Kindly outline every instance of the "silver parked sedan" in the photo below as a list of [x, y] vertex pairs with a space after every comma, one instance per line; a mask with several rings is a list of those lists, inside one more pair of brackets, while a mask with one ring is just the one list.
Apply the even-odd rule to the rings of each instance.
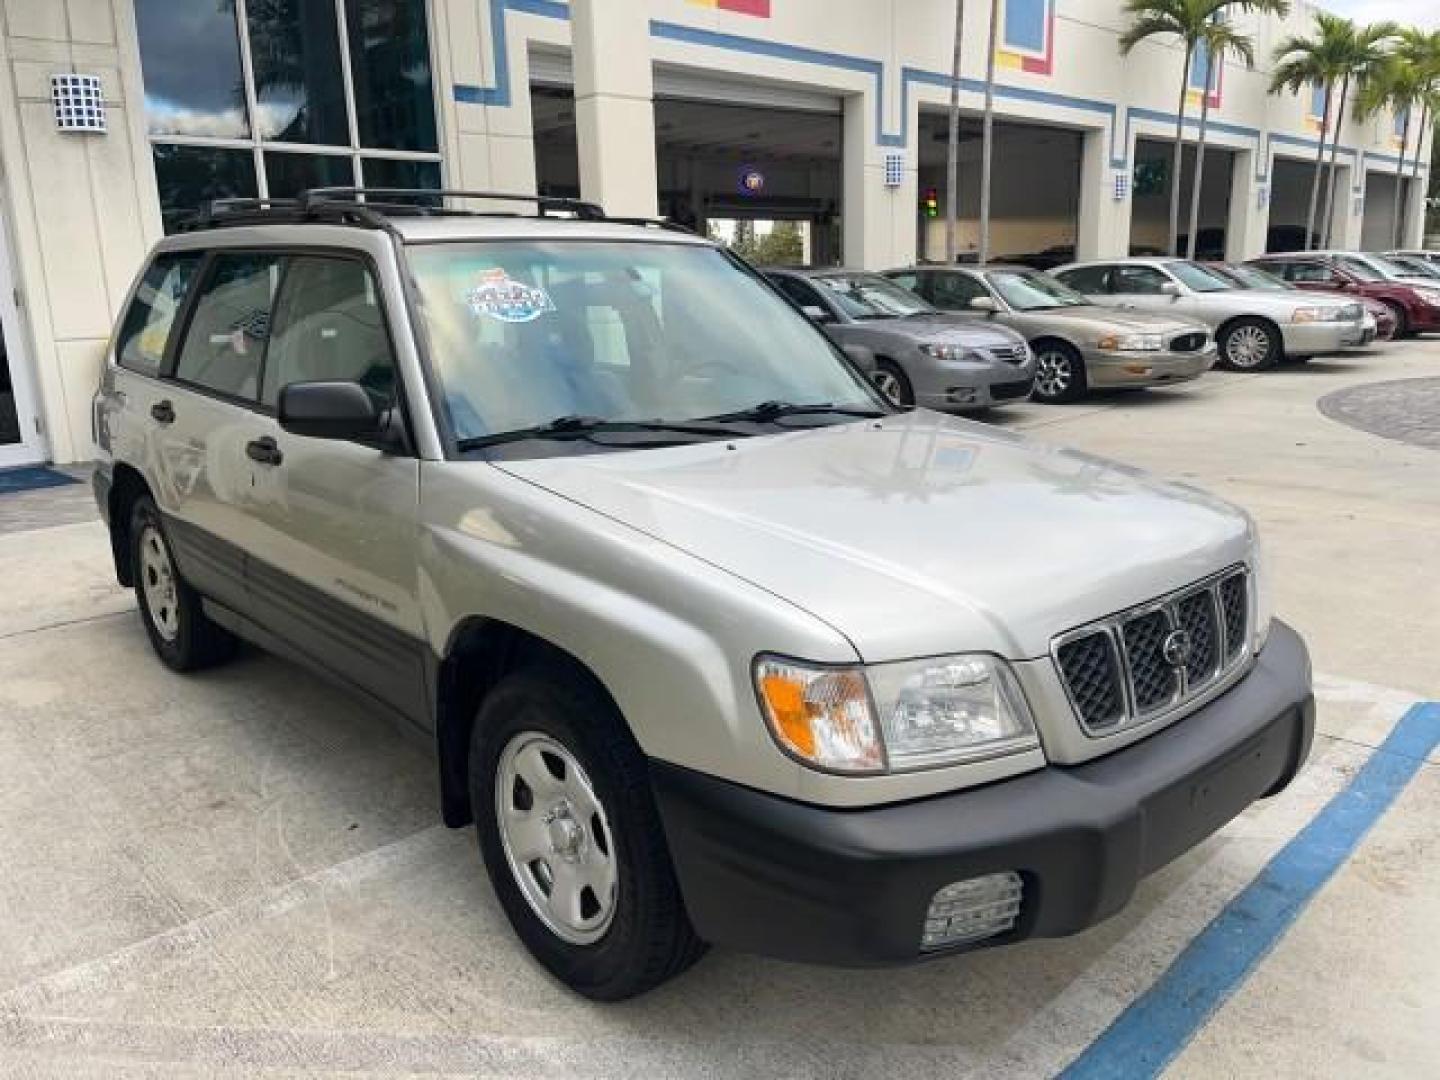
[[1215, 361], [1215, 346], [1208, 329], [1199, 322], [1161, 314], [1123, 312], [1102, 307], [1048, 275], [1022, 266], [989, 265], [982, 267], [927, 266], [887, 272], [887, 276], [940, 309], [989, 320], [1016, 330], [1027, 339], [1036, 358], [1035, 399], [1054, 402], [1078, 400], [1092, 387], [1145, 387], [1192, 380], [1210, 369]]
[[1034, 378], [1034, 359], [1023, 337], [1004, 326], [980, 324], [971, 319], [938, 311], [915, 294], [874, 273], [832, 269], [818, 270], [788, 268], [764, 270], [769, 279], [840, 345], [862, 344], [876, 355], [875, 383], [895, 404], [921, 406], [953, 412], [976, 410], [1029, 396]]
[[1257, 370], [1273, 366], [1282, 356], [1303, 357], [1339, 352], [1365, 343], [1364, 309], [1357, 301], [1242, 289], [1200, 263], [1183, 259], [1130, 257], [1071, 264], [1053, 272], [1064, 283], [1107, 307], [1165, 313], [1202, 322], [1213, 329], [1221, 365], [1240, 370]]

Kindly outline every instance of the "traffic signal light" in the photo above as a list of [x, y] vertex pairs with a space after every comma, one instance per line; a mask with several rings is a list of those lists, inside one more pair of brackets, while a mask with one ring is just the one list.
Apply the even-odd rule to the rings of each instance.
[[934, 187], [929, 187], [925, 189], [922, 205], [924, 214], [928, 218], [933, 219], [939, 217], [939, 207], [938, 190]]

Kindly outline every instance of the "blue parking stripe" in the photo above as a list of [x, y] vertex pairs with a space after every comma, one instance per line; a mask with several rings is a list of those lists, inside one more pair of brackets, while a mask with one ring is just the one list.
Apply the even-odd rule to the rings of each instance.
[[1061, 1075], [1067, 1079], [1155, 1077], [1183, 1050], [1197, 1032], [1271, 950], [1317, 892], [1335, 874], [1440, 743], [1440, 701], [1413, 705], [1345, 788], [1271, 860], [1257, 878], [1241, 891], [1188, 946], [1148, 991], [1136, 1000]]

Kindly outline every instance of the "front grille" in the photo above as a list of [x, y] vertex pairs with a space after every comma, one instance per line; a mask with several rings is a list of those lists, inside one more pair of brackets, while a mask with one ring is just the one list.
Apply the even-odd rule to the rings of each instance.
[[1063, 682], [1084, 729], [1091, 734], [1107, 734], [1169, 712], [1214, 687], [1235, 670], [1248, 651], [1246, 634], [1249, 623], [1248, 572], [1241, 566], [1150, 603], [1057, 637], [1052, 652]]
[[1021, 344], [1002, 346], [993, 346], [988, 349], [990, 356], [995, 359], [1003, 362], [1015, 364], [1023, 364], [1028, 357], [1028, 350], [1026, 346]]
[[1032, 379], [1012, 382], [991, 384], [989, 388], [991, 399], [997, 401], [1008, 400], [1023, 397], [1030, 393], [1033, 385]]
[[1208, 334], [1201, 332], [1189, 332], [1175, 336], [1170, 343], [1170, 350], [1174, 352], [1193, 352], [1203, 350], [1208, 340]]

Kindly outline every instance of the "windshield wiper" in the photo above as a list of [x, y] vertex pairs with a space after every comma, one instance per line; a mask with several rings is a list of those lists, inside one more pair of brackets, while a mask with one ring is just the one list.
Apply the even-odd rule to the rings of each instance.
[[778, 400], [769, 400], [743, 410], [700, 418], [704, 421], [717, 422], [752, 421], [764, 422], [786, 416], [830, 414], [866, 418], [877, 418], [888, 414], [879, 410], [853, 407], [837, 406], [832, 403], [797, 404]]
[[530, 439], [584, 439], [598, 433], [665, 432], [723, 438], [747, 436], [748, 432], [713, 426], [706, 426], [698, 422], [671, 422], [660, 420], [610, 420], [599, 417], [576, 415], [566, 415], [536, 426], [462, 439], [457, 442], [457, 449], [462, 453], [497, 445]]

